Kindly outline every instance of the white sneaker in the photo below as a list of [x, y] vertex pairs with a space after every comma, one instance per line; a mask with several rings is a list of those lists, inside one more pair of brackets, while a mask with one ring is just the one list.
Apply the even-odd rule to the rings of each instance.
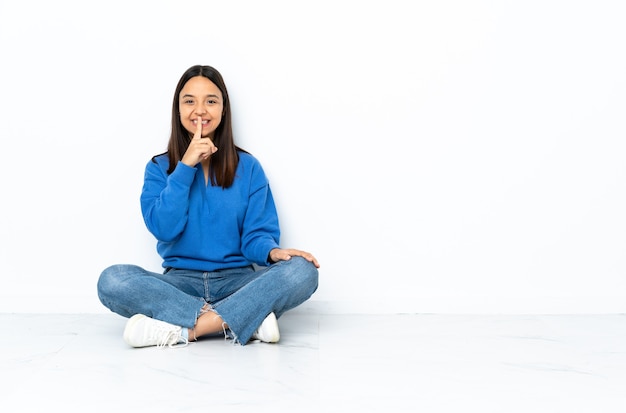
[[262, 341], [268, 343], [274, 343], [278, 342], [280, 338], [280, 334], [277, 319], [273, 312], [266, 317], [262, 323], [255, 332], [252, 337], [252, 339]]
[[153, 319], [142, 314], [136, 314], [129, 319], [126, 325], [123, 336], [126, 343], [133, 347], [142, 347], [153, 346], [162, 347], [166, 346], [173, 347], [179, 344], [186, 346], [189, 341], [182, 336], [182, 327], [173, 325], [159, 320]]

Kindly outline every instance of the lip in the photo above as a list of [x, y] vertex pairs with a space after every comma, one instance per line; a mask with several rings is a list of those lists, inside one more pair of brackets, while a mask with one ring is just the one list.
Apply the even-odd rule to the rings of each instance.
[[[208, 120], [202, 120], [202, 123], [203, 127], [208, 125], [210, 121]], [[198, 121], [195, 119], [193, 120], [192, 121], [193, 125], [196, 125], [197, 126]]]

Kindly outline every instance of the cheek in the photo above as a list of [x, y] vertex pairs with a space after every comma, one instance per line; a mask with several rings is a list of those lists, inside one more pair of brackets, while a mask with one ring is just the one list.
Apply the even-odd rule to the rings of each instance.
[[211, 111], [210, 115], [214, 122], [218, 123], [221, 122], [222, 118], [222, 111], [219, 109], [215, 109], [217, 110], [211, 110]]
[[179, 116], [179, 121], [183, 128], [189, 132], [193, 133], [195, 130], [194, 126], [189, 119], [188, 114], [181, 112]]
[[221, 121], [223, 118], [223, 110], [221, 107], [220, 109], [215, 111], [213, 114], [215, 119], [221, 122]]
[[184, 107], [180, 107], [179, 110], [180, 117], [181, 121], [188, 119], [190, 112], [190, 111], [188, 108]]
[[181, 109], [179, 112], [179, 120], [183, 125], [187, 125], [191, 122], [190, 119], [190, 115], [191, 115], [189, 110]]

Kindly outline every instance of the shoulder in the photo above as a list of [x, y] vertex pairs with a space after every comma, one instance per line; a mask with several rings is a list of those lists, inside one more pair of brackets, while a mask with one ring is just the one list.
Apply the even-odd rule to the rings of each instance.
[[237, 174], [240, 177], [248, 177], [247, 179], [254, 181], [258, 181], [263, 184], [267, 184], [267, 178], [260, 162], [258, 159], [249, 153], [240, 151], [238, 151], [239, 157], [238, 171]]
[[147, 167], [153, 167], [151, 168], [157, 167], [161, 169], [165, 168], [166, 170], [169, 166], [169, 159], [167, 153], [163, 153], [163, 154], [156, 155], [151, 158], [150, 159], [147, 163]]
[[150, 176], [154, 178], [158, 176], [162, 179], [167, 177], [167, 171], [169, 167], [169, 159], [166, 152], [165, 154], [156, 155], [148, 160], [145, 166], [145, 175], [146, 177]]
[[263, 169], [261, 164], [259, 160], [251, 154], [247, 152], [238, 151], [239, 159], [239, 163], [238, 167], [251, 172], [252, 173], [258, 172], [263, 173]]
[[239, 158], [239, 162], [244, 164], [245, 165], [259, 165], [260, 167], [260, 163], [257, 158], [256, 158], [251, 154], [247, 152], [239, 151], [238, 152]]

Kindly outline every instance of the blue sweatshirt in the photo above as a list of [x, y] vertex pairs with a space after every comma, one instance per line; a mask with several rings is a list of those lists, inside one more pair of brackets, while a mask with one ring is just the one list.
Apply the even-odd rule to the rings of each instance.
[[201, 166], [191, 167], [179, 162], [173, 172], [168, 176], [169, 161], [166, 155], [157, 156], [155, 164], [151, 159], [146, 166], [144, 184], [140, 199], [143, 217], [148, 230], [157, 238], [157, 251], [163, 259], [163, 267], [208, 271], [246, 266], [251, 264], [268, 265], [268, 256], [271, 249], [279, 247], [280, 230], [275, 205], [266, 175], [257, 159], [248, 153], [239, 152], [239, 161], [233, 185], [225, 190], [219, 186], [206, 185]]

